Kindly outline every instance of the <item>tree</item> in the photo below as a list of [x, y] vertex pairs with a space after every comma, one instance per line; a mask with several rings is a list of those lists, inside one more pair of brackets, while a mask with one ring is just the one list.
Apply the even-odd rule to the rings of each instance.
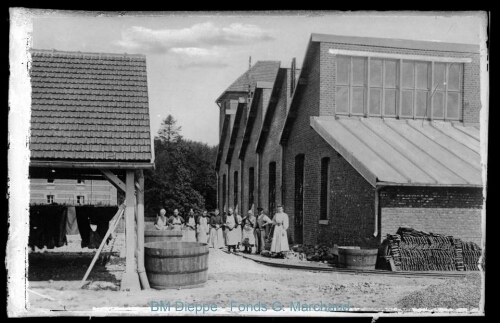
[[181, 126], [177, 126], [177, 120], [175, 120], [173, 116], [169, 114], [162, 122], [161, 126], [155, 139], [159, 139], [163, 143], [170, 144], [170, 143], [179, 141], [182, 137], [180, 134]]
[[204, 143], [183, 139], [180, 133], [181, 127], [176, 126], [176, 121], [170, 114], [163, 122], [160, 130], [154, 141], [156, 170], [145, 170], [145, 211], [147, 216], [155, 216], [161, 208], [165, 208], [169, 214], [176, 208], [186, 213], [191, 207], [196, 213], [204, 208], [211, 209], [216, 208], [216, 175], [214, 169], [214, 164], [217, 152], [217, 147], [208, 145]]

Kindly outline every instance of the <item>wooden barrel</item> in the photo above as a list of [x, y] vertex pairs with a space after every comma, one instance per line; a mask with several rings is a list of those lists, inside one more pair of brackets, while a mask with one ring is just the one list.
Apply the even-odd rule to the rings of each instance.
[[168, 230], [158, 230], [154, 229], [156, 230], [145, 230], [144, 233], [144, 239], [145, 243], [155, 242], [168, 241], [181, 241], [183, 237], [183, 235], [182, 231]]
[[375, 269], [376, 260], [377, 260], [378, 249], [362, 249], [358, 247], [349, 247], [343, 246], [338, 248], [339, 258], [339, 267], [353, 269]]
[[171, 241], [164, 241], [162, 242], [153, 242], [145, 244], [145, 267], [148, 279], [151, 287], [157, 289], [182, 288], [191, 288], [203, 286], [206, 282], [208, 277], [208, 259], [209, 249], [207, 244], [195, 242]]

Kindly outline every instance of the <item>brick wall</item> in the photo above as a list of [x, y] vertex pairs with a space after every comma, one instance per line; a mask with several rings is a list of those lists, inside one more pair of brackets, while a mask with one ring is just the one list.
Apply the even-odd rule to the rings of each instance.
[[397, 230], [400, 226], [407, 226], [415, 229], [438, 234], [451, 235], [464, 241], [471, 241], [481, 245], [481, 209], [453, 208], [382, 208], [381, 217], [382, 237], [385, 238], [387, 234], [395, 234]]
[[381, 219], [381, 231], [383, 239], [388, 233], [394, 234], [400, 226], [409, 226], [419, 230], [441, 234], [452, 235], [465, 241], [472, 241], [480, 244], [481, 238], [481, 213], [483, 201], [482, 190], [478, 188], [439, 188], [417, 187], [388, 187], [380, 191]]
[[446, 52], [442, 51], [395, 48], [372, 46], [342, 44], [338, 43], [320, 43], [321, 61], [321, 96], [320, 111], [321, 115], [333, 115], [335, 110], [335, 80], [336, 70], [335, 55], [328, 53], [329, 49], [340, 49], [383, 53], [404, 54], [442, 57], [463, 58], [472, 58], [472, 63], [463, 63], [463, 92], [462, 105], [463, 121], [467, 123], [479, 123], [479, 116], [481, 107], [480, 96], [480, 55], [472, 53]]
[[[320, 224], [319, 226], [317, 242], [321, 243], [343, 245], [352, 245], [364, 247], [373, 247], [378, 245], [379, 239], [373, 236], [375, 229], [375, 214], [374, 210], [375, 196], [375, 189], [341, 156], [332, 148], [321, 157], [330, 157], [330, 192], [329, 215], [328, 224]], [[319, 199], [319, 179], [321, 159], [316, 158], [316, 163], [315, 172], [318, 179], [318, 183], [315, 188], [318, 196], [314, 205], [316, 211], [314, 215], [315, 224], [319, 222], [319, 212], [320, 208]]]
[[231, 159], [230, 165], [230, 172], [231, 176], [230, 185], [230, 190], [229, 194], [230, 198], [228, 205], [234, 209], [237, 207], [234, 203], [234, 188], [235, 182], [234, 177], [234, 173], [238, 171], [238, 191], [237, 195], [238, 203], [237, 202], [238, 209], [238, 213], [242, 215], [243, 208], [241, 198], [242, 183], [241, 179], [242, 175], [241, 174], [243, 168], [242, 166], [240, 170], [240, 165], [239, 152], [241, 147], [247, 119], [247, 113], [248, 107], [245, 103], [243, 110], [240, 121], [236, 140], [234, 144], [234, 148]]
[[269, 165], [272, 161], [276, 163], [276, 197], [275, 201], [277, 205], [282, 203], [282, 189], [281, 184], [282, 168], [281, 147], [279, 141], [286, 117], [287, 109], [287, 105], [289, 104], [290, 92], [290, 85], [291, 77], [289, 69], [282, 69], [282, 72], [286, 73], [286, 77], [281, 85], [280, 96], [275, 108], [267, 138], [262, 151], [261, 193], [262, 197], [261, 201], [262, 201], [261, 207], [263, 207], [265, 214], [272, 216], [275, 212], [275, 210], [269, 210]]
[[320, 153], [326, 149], [331, 149], [327, 143], [310, 127], [310, 116], [318, 116], [319, 112], [320, 90], [319, 92], [320, 80], [319, 44], [312, 44], [312, 57], [309, 69], [307, 84], [303, 86], [303, 93], [299, 104], [300, 108], [297, 111], [297, 116], [292, 127], [289, 137], [284, 147], [284, 184], [285, 188], [284, 195], [284, 201], [285, 211], [289, 216], [290, 227], [288, 231], [289, 239], [295, 243], [300, 243], [299, 238], [295, 232], [295, 212], [294, 208], [295, 194], [295, 157], [299, 154], [305, 154], [305, 163], [304, 204], [303, 243], [315, 243], [317, 236], [317, 229], [318, 223], [314, 219], [316, 216], [317, 211], [314, 207], [315, 201], [320, 194], [309, 188], [317, 185], [317, 175], [313, 168], [317, 163], [314, 162], [319, 158]]

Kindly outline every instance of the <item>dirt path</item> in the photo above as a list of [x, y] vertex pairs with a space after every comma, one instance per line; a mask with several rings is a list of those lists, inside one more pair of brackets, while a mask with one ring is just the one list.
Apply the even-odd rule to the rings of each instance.
[[124, 259], [117, 256], [111, 258], [106, 266], [97, 265], [88, 279], [92, 282], [84, 289], [77, 289], [78, 284], [92, 258], [92, 253], [82, 253], [78, 255], [64, 254], [59, 259], [56, 253], [38, 255], [30, 253], [30, 285], [28, 295], [32, 309], [41, 308], [57, 310], [83, 311], [101, 307], [139, 307], [151, 309], [151, 305], [161, 301], [174, 306], [175, 302], [205, 304], [215, 304], [220, 308], [232, 308], [233, 312], [248, 313], [265, 304], [270, 312], [273, 303], [279, 302], [284, 307], [296, 306], [298, 303], [349, 304], [350, 309], [383, 310], [393, 310], [398, 300], [410, 293], [446, 281], [436, 278], [417, 278], [393, 277], [378, 275], [356, 275], [340, 273], [329, 273], [269, 267], [235, 255], [227, 254], [220, 250], [210, 249], [208, 282], [204, 287], [195, 289], [169, 290], [155, 290], [136, 292], [119, 292], [119, 283], [124, 267]]

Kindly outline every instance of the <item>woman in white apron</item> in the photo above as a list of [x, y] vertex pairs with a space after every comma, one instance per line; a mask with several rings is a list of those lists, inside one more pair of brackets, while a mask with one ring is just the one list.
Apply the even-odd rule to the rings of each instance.
[[232, 208], [229, 208], [228, 215], [227, 215], [225, 224], [226, 230], [226, 245], [229, 252], [234, 251], [232, 252], [236, 252], [236, 247], [239, 241], [239, 239], [238, 241], [239, 236], [236, 230], [237, 230], [236, 223], [236, 218], [233, 212]]
[[160, 213], [157, 217], [156, 221], [154, 225], [156, 229], [161, 230], [167, 230], [169, 226], [167, 217], [166, 216], [166, 210], [161, 208]]
[[209, 247], [212, 248], [220, 249], [224, 247], [224, 242], [222, 226], [222, 218], [219, 213], [218, 209], [216, 209], [214, 215], [212, 212], [211, 217], [209, 223], [210, 224], [209, 239]]
[[207, 216], [208, 215], [206, 210], [204, 210], [202, 214], [199, 218], [197, 229], [197, 241], [201, 243], [208, 243], [208, 236], [209, 228]]
[[283, 207], [278, 205], [277, 212], [273, 219], [274, 229], [271, 247], [270, 251], [276, 253], [290, 250], [289, 249], [287, 234], [287, 230], [289, 225], [288, 216], [287, 214], [283, 212]]
[[187, 218], [186, 221], [184, 231], [185, 229], [184, 236], [184, 241], [191, 242], [196, 242], [196, 223], [195, 221], [193, 209], [191, 209]]
[[240, 251], [240, 247], [242, 240], [242, 216], [237, 213], [237, 209], [236, 208], [234, 214], [236, 223], [235, 224], [235, 230], [237, 238], [237, 244], [236, 251]]
[[170, 223], [171, 225], [171, 229], [177, 231], [181, 231], [184, 221], [181, 216], [180, 218], [179, 212], [176, 208], [174, 211], [174, 215], [171, 219]]
[[251, 210], [248, 211], [248, 216], [243, 219], [242, 222], [243, 231], [242, 234], [242, 244], [245, 248], [243, 252], [247, 253], [251, 253], [252, 249], [255, 244], [254, 228], [256, 223], [256, 218]]

